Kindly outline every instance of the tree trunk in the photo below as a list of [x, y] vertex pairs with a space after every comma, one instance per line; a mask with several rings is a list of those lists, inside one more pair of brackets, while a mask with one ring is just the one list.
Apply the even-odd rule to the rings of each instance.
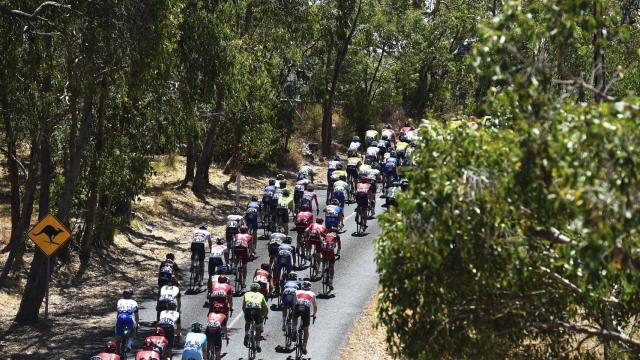
[[217, 124], [223, 116], [224, 102], [224, 89], [218, 87], [217, 91], [215, 115], [211, 117], [208, 126], [204, 143], [199, 157], [197, 163], [195, 176], [193, 181], [192, 190], [197, 193], [202, 192], [206, 189], [209, 184], [209, 168], [211, 164], [213, 156], [213, 147], [216, 136]]
[[195, 155], [195, 143], [194, 136], [190, 135], [187, 140], [186, 157], [186, 167], [185, 176], [182, 183], [182, 186], [185, 186], [194, 179], [195, 163], [196, 156]]
[[101, 88], [97, 114], [98, 118], [96, 133], [95, 148], [95, 158], [91, 165], [89, 172], [89, 185], [90, 189], [87, 204], [85, 219], [85, 226], [83, 236], [81, 243], [81, 257], [84, 262], [89, 259], [92, 246], [93, 236], [97, 210], [99, 180], [102, 176], [101, 172], [100, 163], [104, 147], [104, 126], [106, 114], [106, 100], [108, 93], [107, 79], [105, 75], [102, 80], [101, 84]]
[[7, 149], [6, 157], [8, 173], [9, 174], [11, 214], [11, 225], [12, 229], [16, 228], [18, 225], [20, 214], [20, 191], [19, 174], [16, 149], [16, 139], [11, 122], [10, 101], [5, 89], [4, 85], [0, 85], [2, 94], [1, 93], [0, 103], [2, 106], [2, 115], [6, 137]]
[[[89, 139], [89, 135], [93, 118], [93, 100], [94, 94], [91, 82], [86, 92], [86, 97], [84, 101], [82, 119], [79, 132], [76, 139], [75, 148], [70, 158], [70, 166], [67, 172], [58, 204], [57, 218], [68, 226], [71, 209], [73, 196], [80, 173], [82, 156]], [[47, 271], [46, 266], [47, 262], [46, 258], [40, 251], [36, 251], [31, 267], [25, 289], [16, 318], [16, 321], [21, 324], [25, 324], [37, 322], [40, 308], [45, 295], [47, 281], [46, 277]], [[53, 267], [54, 261], [50, 261], [50, 274]], [[61, 250], [68, 249], [68, 244]]]
[[605, 84], [604, 52], [602, 48], [603, 34], [603, 26], [601, 16], [602, 11], [600, 3], [600, 0], [594, 0], [593, 11], [594, 11], [594, 15], [597, 25], [596, 31], [593, 37], [593, 45], [594, 51], [593, 56], [594, 78], [594, 87], [596, 90], [595, 98], [596, 102], [600, 102], [605, 98], [606, 82]]

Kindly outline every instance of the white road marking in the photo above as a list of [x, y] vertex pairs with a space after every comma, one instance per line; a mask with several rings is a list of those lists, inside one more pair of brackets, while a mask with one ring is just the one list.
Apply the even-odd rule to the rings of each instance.
[[227, 325], [227, 328], [232, 328], [235, 324], [236, 323], [240, 320], [243, 314], [241, 311], [232, 321], [231, 323]]

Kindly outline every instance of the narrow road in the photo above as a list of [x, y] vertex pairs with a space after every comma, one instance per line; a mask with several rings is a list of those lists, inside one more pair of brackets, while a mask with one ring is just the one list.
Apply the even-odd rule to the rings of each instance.
[[[362, 237], [351, 236], [356, 230], [354, 210], [355, 204], [347, 205], [344, 231], [341, 235], [342, 243], [341, 259], [336, 263], [333, 297], [326, 299], [318, 299], [318, 311], [316, 323], [310, 327], [310, 339], [308, 345], [308, 354], [304, 359], [335, 359], [342, 345], [362, 310], [377, 288], [378, 280], [374, 260], [374, 240], [379, 232], [378, 220], [369, 220], [367, 234]], [[293, 349], [289, 352], [277, 352], [284, 344], [284, 337], [281, 328], [281, 313], [272, 306], [263, 336], [267, 339], [262, 342], [262, 352], [258, 355], [257, 359], [292, 359], [295, 355]], [[231, 339], [228, 348], [223, 341], [223, 359], [246, 359], [249, 351], [242, 345], [244, 333], [244, 320], [241, 310], [241, 297], [237, 296], [234, 300], [234, 312], [228, 324]], [[183, 286], [181, 321], [183, 329], [182, 335], [185, 336], [193, 322], [206, 323], [208, 309], [205, 305], [206, 297], [206, 285], [200, 293], [187, 295]], [[150, 325], [156, 318], [155, 299], [141, 303], [140, 318], [141, 324], [137, 344], [151, 331]], [[248, 279], [263, 261], [268, 263], [267, 240], [259, 240], [256, 251], [257, 259], [249, 263]], [[173, 352], [173, 359], [180, 359], [182, 351], [180, 343]], [[322, 287], [321, 281], [315, 281], [313, 285], [312, 291], [319, 293]], [[321, 205], [325, 202], [325, 190], [320, 190], [318, 195]], [[376, 214], [381, 212], [384, 199], [378, 198]], [[308, 271], [299, 271], [304, 277], [308, 277]], [[268, 305], [275, 304], [277, 299], [273, 299]], [[189, 284], [187, 279], [181, 284]]]

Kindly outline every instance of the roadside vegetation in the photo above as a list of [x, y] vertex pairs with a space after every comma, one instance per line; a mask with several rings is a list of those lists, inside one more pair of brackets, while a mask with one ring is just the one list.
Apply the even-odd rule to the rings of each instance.
[[[382, 289], [378, 320], [387, 327], [387, 341], [394, 356], [415, 359], [494, 359], [635, 358], [640, 351], [637, 322], [639, 271], [640, 183], [637, 176], [640, 102], [636, 96], [639, 86], [638, 2], [628, 1], [558, 1], [508, 1], [465, 37], [474, 39], [467, 61], [461, 65], [441, 57], [451, 68], [463, 69], [468, 75], [467, 92], [481, 95], [475, 106], [468, 107], [464, 115], [432, 116], [420, 126], [422, 140], [414, 159], [416, 166], [409, 176], [411, 188], [400, 200], [398, 208], [383, 216], [383, 232], [376, 245]], [[447, 19], [473, 11], [463, 2], [454, 2], [460, 6], [445, 6], [433, 17]], [[459, 32], [448, 23], [445, 30], [435, 19], [423, 25], [431, 33]]]

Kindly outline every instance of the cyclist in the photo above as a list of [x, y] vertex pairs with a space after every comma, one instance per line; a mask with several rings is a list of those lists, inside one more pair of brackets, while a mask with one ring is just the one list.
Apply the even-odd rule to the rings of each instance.
[[228, 316], [229, 312], [233, 310], [233, 291], [231, 286], [228, 282], [228, 278], [224, 275], [220, 275], [218, 278], [218, 282], [214, 285], [211, 291], [209, 307], [209, 312], [215, 312], [222, 313], [226, 316]]
[[359, 136], [354, 136], [352, 139], [351, 143], [349, 145], [348, 150], [359, 152], [362, 145]]
[[296, 184], [294, 188], [294, 213], [298, 213], [300, 205], [300, 201], [301, 201], [307, 186], [307, 185], [311, 183], [312, 182], [308, 179], [304, 178], [296, 182]]
[[376, 130], [374, 125], [370, 125], [369, 129], [365, 133], [365, 142], [367, 146], [373, 146], [372, 143], [376, 141], [378, 138], [378, 133]]
[[347, 167], [346, 174], [352, 189], [354, 190], [358, 172], [358, 168], [359, 168], [362, 162], [360, 157], [355, 152], [351, 151], [352, 152], [348, 152]]
[[276, 217], [276, 223], [282, 226], [284, 231], [284, 235], [288, 235], [289, 212], [293, 212], [293, 199], [290, 195], [288, 189], [284, 189], [281, 196], [278, 199]]
[[262, 203], [262, 211], [261, 213], [263, 217], [263, 222], [271, 216], [271, 207], [272, 201], [275, 191], [275, 179], [270, 179], [267, 186], [266, 185], [263, 192]]
[[207, 326], [205, 332], [207, 339], [208, 352], [213, 350], [215, 354], [215, 359], [207, 359], [210, 360], [220, 360], [221, 356], [222, 340], [223, 336], [228, 339], [228, 336], [226, 332], [226, 327], [227, 317], [224, 313], [210, 312], [207, 318]]
[[218, 279], [222, 276], [223, 276], [228, 273], [228, 267], [226, 266], [217, 266], [215, 270], [215, 275], [211, 276], [209, 280], [209, 290], [207, 296], [208, 297], [210, 296], [213, 289], [219, 282]]
[[343, 226], [343, 220], [344, 216], [343, 212], [343, 208], [339, 206], [340, 204], [337, 199], [332, 199], [330, 204], [326, 206], [324, 210], [325, 216], [325, 226], [329, 229], [333, 228], [338, 229]]
[[405, 136], [409, 133], [415, 130], [415, 129], [413, 126], [412, 127], [408, 121], [404, 123], [404, 125], [400, 130], [400, 135], [405, 135]]
[[211, 233], [207, 229], [207, 224], [201, 224], [194, 231], [191, 242], [191, 262], [193, 267], [197, 260], [198, 265], [199, 263], [199, 273], [200, 275], [199, 286], [201, 286], [204, 275], [205, 246], [205, 241], [211, 244]]
[[270, 266], [266, 263], [262, 263], [260, 268], [256, 269], [254, 273], [254, 277], [253, 282], [258, 283], [261, 287], [261, 293], [266, 297], [264, 298], [269, 298], [270, 290], [271, 292], [270, 285], [272, 278], [270, 271]]
[[263, 323], [268, 314], [268, 307], [264, 296], [260, 292], [260, 285], [254, 282], [250, 287], [250, 291], [243, 296], [243, 310], [245, 321], [245, 337], [243, 342], [245, 347], [249, 347], [249, 340], [251, 321], [255, 321], [255, 329], [256, 351], [261, 352], [260, 342], [262, 338]]
[[328, 231], [326, 227], [323, 223], [324, 222], [322, 218], [317, 218], [315, 223], [310, 224], [305, 231], [306, 246], [310, 251], [310, 246], [313, 245], [315, 251], [314, 255], [316, 259], [315, 264], [319, 264], [320, 250], [321, 243], [327, 232]]
[[161, 262], [159, 267], [158, 282], [158, 289], [162, 289], [162, 286], [170, 284], [177, 280], [179, 268], [175, 261], [175, 255], [171, 253], [167, 253], [165, 260]]
[[398, 142], [397, 142], [395, 147], [398, 159], [403, 161], [406, 157], [406, 153], [409, 146], [409, 143], [405, 141], [405, 137], [402, 133], [401, 135], [400, 133]]
[[396, 155], [395, 151], [391, 151], [388, 158], [386, 159], [382, 170], [384, 176], [385, 190], [392, 182], [396, 182], [398, 180], [397, 169], [397, 162]]
[[327, 182], [328, 184], [331, 180], [331, 175], [336, 169], [338, 164], [342, 164], [342, 163], [339, 156], [337, 154], [331, 162], [330, 160], [328, 164], [327, 177]]
[[[117, 318], [115, 330], [116, 338], [120, 341], [126, 340], [126, 347], [131, 351], [131, 344], [134, 337], [139, 322], [138, 305], [136, 301], [132, 299], [133, 294], [133, 290], [127, 289], [123, 291], [122, 298], [117, 303]], [[124, 335], [124, 331], [125, 327], [129, 330], [127, 339], [123, 339]]]
[[260, 204], [256, 195], [251, 197], [251, 201], [248, 204], [245, 213], [245, 220], [249, 227], [250, 231], [255, 238], [257, 238], [258, 224], [258, 220], [260, 216]]
[[301, 206], [303, 206], [308, 205], [311, 210], [309, 211], [313, 211], [313, 204], [315, 201], [316, 209], [316, 214], [320, 213], [319, 212], [319, 205], [317, 197], [317, 193], [315, 191], [315, 186], [313, 183], [309, 183], [311, 184], [308, 184], [301, 200]]
[[279, 247], [287, 236], [285, 234], [281, 233], [272, 233], [268, 244], [268, 248], [270, 263], [270, 267], [274, 267], [275, 261], [277, 257], [278, 253], [278, 249]]
[[337, 200], [342, 208], [344, 208], [345, 199], [350, 185], [346, 181], [346, 175], [340, 175], [339, 179], [333, 185], [333, 196], [332, 198]]
[[[301, 290], [296, 291], [296, 301], [294, 313], [294, 324], [297, 329], [297, 321], [298, 317], [301, 317], [304, 336], [303, 343], [303, 354], [307, 355], [307, 345], [309, 337], [309, 332], [310, 318], [316, 316], [317, 312], [316, 295], [311, 291], [311, 283], [305, 280], [301, 285]], [[312, 307], [314, 311], [311, 311]]]
[[308, 205], [304, 206], [301, 206], [300, 211], [297, 215], [295, 221], [297, 233], [298, 234], [297, 239], [297, 245], [300, 246], [300, 242], [303, 240], [303, 236], [305, 231], [309, 225], [313, 222], [314, 217]]
[[217, 238], [214, 244], [210, 248], [210, 254], [208, 264], [208, 274], [210, 279], [214, 275], [214, 271], [219, 267], [224, 266], [228, 264], [229, 258], [229, 251], [225, 243], [223, 238]]
[[181, 305], [180, 294], [180, 290], [178, 286], [166, 285], [161, 288], [159, 297], [158, 297], [156, 309], [157, 313], [157, 317], [156, 321], [160, 320], [160, 313], [164, 310], [168, 309], [169, 304], [175, 304], [177, 311], [180, 311]]
[[365, 223], [362, 224], [366, 231], [367, 225], [367, 214], [369, 203], [371, 188], [371, 184], [370, 184], [367, 176], [361, 176], [356, 186], [356, 199], [357, 207], [356, 211], [360, 214], [360, 221]]
[[182, 360], [202, 360], [205, 358], [204, 355], [207, 349], [207, 337], [204, 333], [204, 326], [197, 322], [192, 324], [191, 328], [191, 332], [189, 332], [185, 338], [184, 348], [182, 356]]
[[328, 185], [327, 192], [327, 201], [332, 197], [333, 191], [333, 184], [343, 175], [347, 176], [347, 173], [344, 169], [344, 167], [342, 163], [340, 163], [336, 165], [336, 170], [334, 170], [332, 174]]
[[120, 356], [116, 354], [117, 350], [117, 346], [116, 342], [112, 341], [108, 341], [105, 346], [104, 350], [100, 353], [92, 357], [91, 360], [120, 360]]
[[331, 232], [326, 235], [324, 240], [322, 244], [322, 261], [327, 262], [328, 268], [328, 278], [327, 282], [331, 290], [333, 290], [334, 269], [334, 265], [336, 260], [336, 256], [340, 254], [341, 248], [341, 240], [336, 228], [332, 228]]
[[180, 320], [180, 313], [176, 310], [177, 308], [175, 304], [169, 304], [167, 310], [163, 310], [160, 315], [160, 319], [158, 322], [157, 326], [164, 330], [169, 346], [173, 348], [174, 344], [175, 337], [179, 337], [181, 329]]
[[251, 235], [247, 234], [248, 228], [244, 225], [240, 227], [240, 233], [235, 236], [234, 247], [236, 265], [240, 267], [240, 282], [244, 287], [246, 276], [247, 268], [247, 264], [249, 260], [250, 246], [252, 239]]
[[395, 137], [395, 133], [390, 124], [386, 124], [384, 128], [381, 132], [381, 135], [384, 136], [386, 135], [388, 139], [391, 143], [395, 143], [396, 139]]
[[[238, 234], [241, 226], [244, 225], [244, 214], [241, 215], [237, 213], [233, 214], [227, 216], [227, 222], [225, 230], [225, 238], [227, 242], [227, 248], [231, 248], [233, 244], [232, 244], [236, 234]], [[240, 209], [235, 208], [233, 212], [241, 212]]]
[[276, 292], [279, 293], [281, 284], [281, 278], [284, 278], [282, 271], [284, 269], [286, 274], [290, 273], [296, 260], [296, 251], [295, 247], [291, 243], [291, 237], [286, 237], [283, 242], [278, 249], [277, 263], [274, 269], [274, 283], [276, 287]]
[[275, 184], [276, 189], [280, 187], [280, 182], [285, 180], [285, 178], [284, 174], [280, 173], [278, 175], [277, 173]]
[[384, 158], [384, 156], [388, 151], [390, 147], [390, 143], [387, 136], [385, 134], [378, 142], [378, 150], [379, 148], [378, 155], [378, 162], [382, 162]]
[[282, 331], [285, 331], [285, 325], [288, 311], [293, 309], [296, 302], [296, 293], [300, 288], [300, 282], [298, 279], [297, 273], [292, 272], [287, 275], [286, 280], [282, 285], [283, 290], [282, 291], [281, 299], [282, 303]]
[[168, 341], [162, 328], [156, 327], [151, 335], [146, 337], [144, 341], [150, 341], [155, 345], [156, 351], [160, 354], [162, 359], [166, 359], [170, 357], [171, 352], [170, 350]]
[[161, 353], [157, 351], [155, 344], [151, 340], [145, 339], [141, 345], [141, 350], [136, 353], [135, 360], [161, 360]]
[[314, 181], [314, 177], [315, 173], [313, 169], [309, 163], [305, 162], [298, 172], [296, 180], [307, 179], [308, 179], [312, 182]]
[[362, 163], [358, 169], [358, 177], [364, 176], [368, 176], [368, 175], [372, 168], [370, 159], [365, 159], [364, 163]]
[[367, 160], [372, 164], [377, 162], [379, 157], [379, 153], [380, 149], [379, 150], [377, 141], [373, 141], [367, 149], [366, 148], [365, 160]]

